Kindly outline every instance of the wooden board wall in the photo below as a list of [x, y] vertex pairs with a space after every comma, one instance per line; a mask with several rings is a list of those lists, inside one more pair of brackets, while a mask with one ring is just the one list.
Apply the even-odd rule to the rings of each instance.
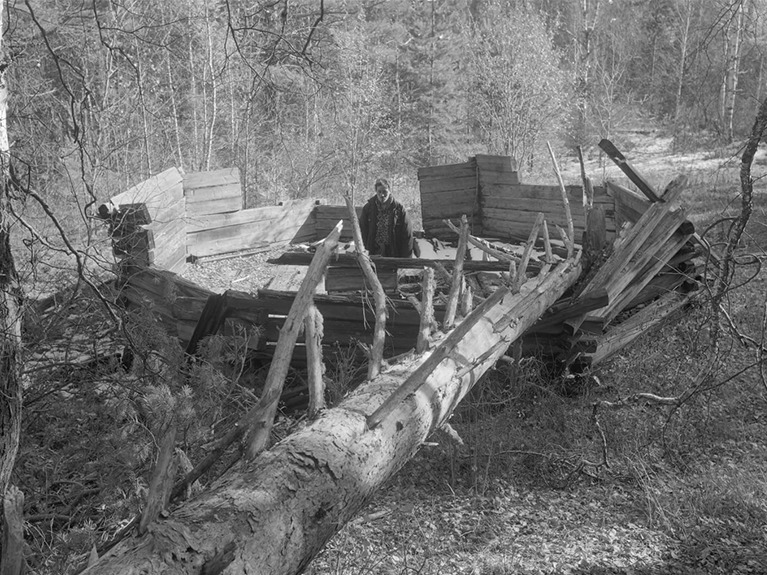
[[177, 272], [182, 272], [186, 264], [185, 231], [185, 220], [186, 206], [183, 187], [183, 176], [177, 168], [171, 168], [156, 175], [112, 198], [106, 203], [99, 207], [99, 214], [110, 221], [110, 230], [112, 234], [114, 251], [119, 264], [151, 266]]
[[616, 226], [620, 229], [624, 223], [635, 223], [649, 207], [651, 203], [645, 196], [640, 193], [631, 190], [614, 182], [608, 180], [606, 183], [607, 191], [614, 198]]
[[427, 236], [449, 241], [455, 240], [455, 234], [443, 223], [443, 219], [459, 220], [464, 213], [468, 218], [471, 226], [471, 234], [483, 236], [482, 219], [477, 193], [478, 185], [477, 162], [475, 158], [471, 158], [465, 163], [419, 168], [418, 175], [421, 199], [422, 222], [424, 231]]
[[[555, 225], [568, 228], [560, 188], [555, 185], [534, 185], [520, 183], [513, 160], [506, 156], [477, 155], [464, 163], [418, 169], [421, 198], [423, 228], [427, 236], [449, 241], [455, 240], [455, 234], [443, 222], [444, 218], [458, 222], [463, 213], [470, 218], [473, 234], [492, 238], [516, 240], [527, 237], [539, 211], [544, 213], [553, 234]], [[580, 243], [585, 227], [585, 216], [580, 185], [566, 186], [576, 235], [575, 241]], [[609, 239], [615, 236], [615, 208], [613, 199], [604, 187], [596, 186], [594, 204], [602, 206], [607, 219], [606, 226]]]
[[[339, 220], [343, 220], [343, 228], [340, 241], [344, 242], [353, 240], [353, 233], [348, 210], [345, 206], [317, 205], [314, 211], [314, 215], [315, 235], [317, 240], [325, 238], [335, 226]], [[358, 205], [356, 208], [358, 219], [361, 215], [362, 207]]]
[[239, 168], [226, 168], [207, 172], [196, 172], [185, 174], [183, 182], [187, 208], [187, 217], [192, 218], [202, 217], [210, 215], [236, 212], [242, 210], [244, 203], [244, 196], [240, 178]]
[[187, 252], [190, 257], [196, 258], [222, 254], [285, 242], [295, 243], [313, 241], [316, 237], [313, 214], [316, 207], [314, 200], [296, 200], [287, 202], [282, 205], [247, 209], [234, 212], [205, 215], [187, 215]]
[[[485, 237], [512, 238], [526, 237], [536, 219], [538, 212], [544, 212], [551, 233], [555, 235], [554, 224], [567, 230], [567, 223], [560, 188], [556, 185], [537, 185], [516, 183], [517, 184], [494, 184], [481, 187], [481, 200]], [[575, 241], [580, 243], [585, 227], [585, 213], [583, 205], [581, 185], [566, 186], [575, 232]], [[594, 204], [602, 207], [605, 212], [608, 238], [614, 237], [616, 229], [615, 224], [615, 209], [613, 199], [602, 186], [594, 186]]]

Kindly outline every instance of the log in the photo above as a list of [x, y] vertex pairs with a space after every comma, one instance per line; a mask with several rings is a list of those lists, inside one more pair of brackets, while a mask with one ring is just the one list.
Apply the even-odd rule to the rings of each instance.
[[591, 365], [595, 365], [605, 360], [628, 345], [639, 337], [661, 324], [684, 306], [690, 300], [690, 295], [685, 295], [674, 292], [669, 292], [637, 313], [627, 320], [612, 328], [603, 335], [597, 338], [597, 351], [591, 354]]
[[456, 252], [455, 260], [449, 293], [446, 308], [444, 320], [443, 329], [447, 330], [453, 328], [462, 285], [461, 279], [463, 275], [463, 268], [468, 241], [469, 233], [468, 219], [464, 214], [461, 219], [461, 225], [458, 244]]
[[0, 575], [22, 575], [25, 567], [24, 550], [24, 523], [23, 516], [24, 494], [14, 485], [10, 485], [6, 490], [3, 498], [2, 533], [3, 537], [2, 544], [2, 554], [0, 558]]
[[367, 427], [367, 415], [376, 410], [431, 354], [409, 358], [356, 389], [338, 407], [323, 412], [318, 419], [265, 452], [249, 464], [230, 469], [204, 493], [172, 512], [170, 516], [151, 525], [146, 536], [127, 538], [84, 572], [89, 575], [120, 573], [268, 573], [272, 575], [300, 573], [322, 548], [418, 450], [431, 432], [445, 422], [481, 375], [491, 368], [517, 338], [576, 281], [582, 271], [578, 258], [562, 263], [544, 278], [528, 282], [518, 294], [506, 294], [482, 316], [435, 368], [416, 392], [407, 396], [390, 415], [372, 430]]
[[[425, 267], [433, 267], [439, 272], [438, 266], [451, 267], [456, 263], [452, 260], [446, 259], [400, 258], [389, 258], [378, 256], [371, 256], [371, 260], [378, 272], [396, 269], [419, 269]], [[287, 252], [276, 258], [268, 260], [270, 264], [304, 266], [309, 265], [314, 254], [301, 252]], [[501, 261], [468, 260], [464, 262], [463, 267], [464, 271], [507, 271], [508, 263]], [[352, 253], [340, 254], [333, 258], [332, 264], [333, 268], [346, 267], [359, 268], [356, 257]], [[531, 262], [530, 269], [540, 269], [535, 267], [536, 262]]]
[[305, 324], [308, 380], [309, 398], [308, 414], [309, 418], [315, 418], [325, 406], [324, 395], [325, 391], [324, 378], [324, 366], [322, 353], [323, 325], [323, 318], [312, 301], [304, 320]]
[[655, 202], [664, 201], [657, 194], [653, 188], [629, 163], [623, 155], [611, 141], [604, 139], [599, 142], [599, 146], [621, 170], [651, 202]]

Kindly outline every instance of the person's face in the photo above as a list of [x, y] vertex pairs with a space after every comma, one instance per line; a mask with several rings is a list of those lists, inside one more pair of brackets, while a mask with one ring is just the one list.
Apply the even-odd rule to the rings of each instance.
[[388, 199], [390, 195], [390, 191], [386, 188], [382, 186], [377, 186], [375, 191], [378, 199], [381, 203], [385, 203]]

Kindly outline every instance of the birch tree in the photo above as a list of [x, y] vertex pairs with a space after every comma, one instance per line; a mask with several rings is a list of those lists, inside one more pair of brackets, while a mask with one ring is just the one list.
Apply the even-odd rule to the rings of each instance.
[[21, 308], [22, 292], [11, 247], [12, 217], [10, 206], [11, 197], [10, 174], [10, 151], [7, 127], [8, 96], [7, 69], [11, 62], [5, 45], [5, 3], [0, 0], [0, 495], [3, 501], [2, 546], [0, 550], [0, 574], [5, 575], [20, 575], [23, 562], [18, 544], [22, 498], [19, 491], [10, 483], [20, 443], [22, 410], [22, 384], [20, 372], [21, 358]]

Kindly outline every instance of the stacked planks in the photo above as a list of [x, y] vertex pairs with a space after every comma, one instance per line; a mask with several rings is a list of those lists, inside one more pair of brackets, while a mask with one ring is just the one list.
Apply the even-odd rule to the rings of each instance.
[[[449, 241], [454, 239], [455, 235], [444, 221], [458, 219], [465, 214], [469, 219], [472, 235], [514, 240], [525, 240], [539, 213], [544, 213], [548, 223], [566, 228], [567, 224], [560, 188], [555, 185], [534, 185], [521, 183], [511, 157], [504, 156], [476, 155], [466, 163], [419, 168], [418, 173], [420, 187], [423, 228], [427, 236]], [[567, 189], [576, 235], [575, 240], [579, 242], [586, 226], [582, 187], [568, 185]], [[613, 199], [604, 187], [595, 187], [593, 204], [603, 207], [606, 217], [608, 239], [614, 237], [616, 232]]]
[[616, 213], [624, 224], [622, 232], [615, 241], [610, 255], [581, 286], [577, 296], [569, 302], [560, 302], [526, 334], [528, 348], [534, 348], [542, 355], [552, 356], [580, 371], [605, 359], [680, 309], [689, 298], [688, 293], [697, 288], [698, 267], [693, 261], [700, 253], [691, 242], [695, 230], [678, 202], [687, 180], [681, 176], [670, 184], [658, 202], [649, 202], [627, 189], [608, 182], [607, 189], [615, 196]]
[[269, 248], [271, 245], [296, 241], [302, 242], [314, 240], [315, 235], [314, 226], [311, 220], [315, 205], [315, 200], [286, 201], [282, 205], [247, 209], [229, 213], [188, 216], [187, 237], [188, 254], [192, 260], [208, 257], [229, 254], [241, 255], [245, 252], [251, 252]]
[[[562, 201], [562, 192], [558, 186], [550, 185], [538, 185], [518, 183], [514, 185], [498, 186], [481, 190], [481, 197], [484, 229], [486, 237], [496, 237], [514, 239], [524, 239], [537, 218], [537, 213], [544, 213], [549, 226], [557, 225], [567, 230], [567, 220]], [[575, 233], [575, 241], [579, 243], [586, 227], [586, 217], [582, 201], [583, 195], [581, 186], [566, 186]], [[607, 193], [604, 187], [596, 186], [594, 190], [594, 204], [602, 207], [606, 216], [606, 230], [608, 238], [615, 237], [614, 201]]]
[[183, 185], [187, 208], [187, 216], [192, 219], [200, 216], [236, 212], [243, 208], [243, 196], [239, 168], [226, 168], [212, 171], [185, 173]]
[[123, 278], [119, 296], [122, 305], [128, 310], [149, 311], [167, 333], [185, 343], [191, 338], [207, 300], [213, 292], [182, 278], [175, 273], [160, 269], [146, 268], [137, 270]]
[[[372, 343], [372, 327], [375, 321], [375, 315], [372, 302], [365, 294], [354, 294], [336, 295], [315, 294], [313, 302], [323, 317], [324, 325], [323, 344], [328, 345], [335, 342], [345, 346], [357, 342], [368, 344]], [[392, 299], [387, 299], [386, 340], [385, 347], [387, 355], [398, 355], [414, 348], [420, 322], [420, 315], [410, 302]], [[250, 303], [267, 311], [263, 325], [265, 331], [261, 350], [268, 355], [277, 341], [282, 326], [295, 297], [295, 293], [261, 289], [258, 293], [258, 298]], [[303, 346], [298, 346], [295, 351], [294, 360], [303, 360]], [[444, 305], [435, 310], [436, 318], [441, 319], [444, 314]], [[244, 309], [248, 309], [249, 305], [240, 305]]]
[[[454, 240], [455, 233], [442, 221], [446, 219], [460, 219], [462, 215], [467, 215], [472, 235], [482, 235], [482, 216], [478, 198], [479, 177], [477, 159], [472, 157], [465, 163], [418, 168], [418, 176], [421, 200], [422, 222], [425, 235], [443, 240]], [[506, 158], [509, 163], [511, 169], [510, 158]]]
[[[353, 240], [353, 230], [350, 219], [348, 210], [346, 206], [318, 204], [315, 208], [313, 213], [314, 221], [314, 236], [311, 240], [325, 238], [334, 229], [337, 223], [341, 220], [343, 221], [343, 228], [339, 241], [346, 242]], [[362, 207], [358, 206], [356, 209], [358, 219], [361, 215]]]
[[186, 264], [185, 229], [185, 218], [186, 208], [183, 185], [183, 176], [177, 168], [171, 168], [114, 197], [98, 208], [99, 217], [109, 221], [114, 254], [120, 269], [130, 270], [136, 267], [154, 267], [177, 272], [182, 272]]

